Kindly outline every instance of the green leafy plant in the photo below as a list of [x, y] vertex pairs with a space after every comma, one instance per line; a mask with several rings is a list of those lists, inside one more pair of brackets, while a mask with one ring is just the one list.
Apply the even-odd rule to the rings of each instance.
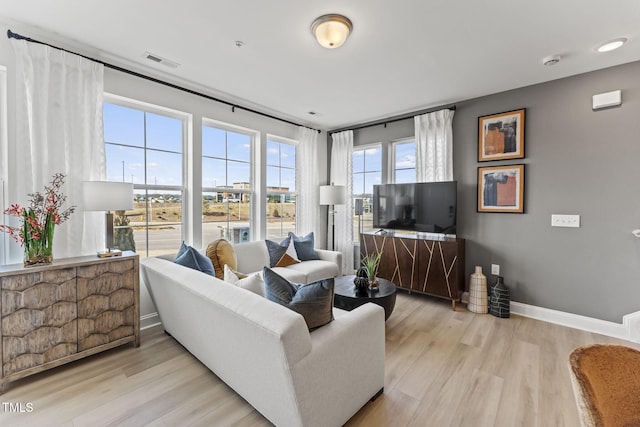
[[373, 253], [369, 254], [362, 259], [361, 263], [363, 267], [367, 270], [369, 280], [372, 281], [374, 280], [378, 272], [379, 264], [382, 255], [382, 251], [377, 253]]

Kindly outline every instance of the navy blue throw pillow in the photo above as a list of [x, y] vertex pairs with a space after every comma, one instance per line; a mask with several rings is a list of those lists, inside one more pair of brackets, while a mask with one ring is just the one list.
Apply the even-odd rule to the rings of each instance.
[[269, 268], [264, 266], [263, 271], [263, 276], [265, 287], [265, 297], [270, 300], [286, 307], [302, 315], [309, 329], [312, 330], [333, 321], [334, 278], [321, 280], [313, 283], [300, 285], [292, 283]]
[[305, 236], [297, 236], [293, 233], [289, 231], [289, 238], [293, 239], [295, 249], [299, 259], [302, 261], [315, 260], [319, 259], [317, 254], [314, 248], [314, 234], [315, 233], [311, 232]]
[[184, 241], [176, 257], [175, 262], [180, 265], [194, 269], [210, 275], [214, 277], [214, 269], [211, 260], [190, 246], [185, 245]]

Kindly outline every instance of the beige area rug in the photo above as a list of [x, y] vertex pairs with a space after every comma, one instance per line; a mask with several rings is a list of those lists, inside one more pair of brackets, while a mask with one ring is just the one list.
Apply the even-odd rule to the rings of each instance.
[[640, 351], [627, 347], [616, 345], [592, 345], [577, 348], [570, 354], [569, 359], [570, 368], [574, 390], [583, 426], [640, 426]]

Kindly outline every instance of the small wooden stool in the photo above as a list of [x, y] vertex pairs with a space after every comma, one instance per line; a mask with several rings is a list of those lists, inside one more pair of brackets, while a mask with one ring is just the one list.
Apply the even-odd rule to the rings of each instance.
[[640, 426], [640, 351], [628, 347], [616, 345], [591, 345], [574, 349], [569, 356], [569, 367], [575, 397], [582, 426]]

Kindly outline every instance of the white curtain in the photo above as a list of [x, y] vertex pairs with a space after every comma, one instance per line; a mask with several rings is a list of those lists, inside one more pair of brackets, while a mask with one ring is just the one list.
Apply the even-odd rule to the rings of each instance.
[[300, 126], [298, 132], [298, 141], [299, 141], [297, 157], [297, 195], [296, 206], [297, 210], [296, 217], [296, 226], [299, 233], [305, 235], [310, 232], [314, 232], [318, 239], [318, 225], [320, 220], [319, 201], [319, 176], [318, 153], [318, 132], [314, 130]]
[[455, 111], [446, 109], [413, 117], [414, 118], [416, 145], [416, 182], [423, 182], [449, 181], [453, 180], [453, 133], [452, 122]]
[[332, 134], [332, 146], [330, 176], [330, 182], [336, 185], [344, 185], [346, 189], [346, 203], [343, 205], [335, 205], [335, 235], [334, 250], [342, 252], [342, 270], [343, 274], [352, 274], [353, 270], [353, 180], [352, 174], [353, 170], [352, 158], [353, 148], [353, 131], [349, 130], [338, 133]]
[[97, 212], [84, 212], [82, 187], [85, 180], [102, 180], [106, 177], [102, 118], [104, 69], [103, 65], [63, 51], [43, 45], [20, 40], [11, 39], [16, 58], [16, 142], [10, 145], [10, 159], [15, 159], [15, 166], [9, 170], [8, 200], [13, 203], [27, 204], [27, 194], [36, 191], [42, 192], [44, 185], [49, 183], [53, 175], [58, 172], [67, 175], [62, 191], [68, 197], [63, 207], [76, 206], [76, 210], [67, 222], [55, 227], [53, 253], [54, 259], [95, 253], [104, 247], [104, 214]]

